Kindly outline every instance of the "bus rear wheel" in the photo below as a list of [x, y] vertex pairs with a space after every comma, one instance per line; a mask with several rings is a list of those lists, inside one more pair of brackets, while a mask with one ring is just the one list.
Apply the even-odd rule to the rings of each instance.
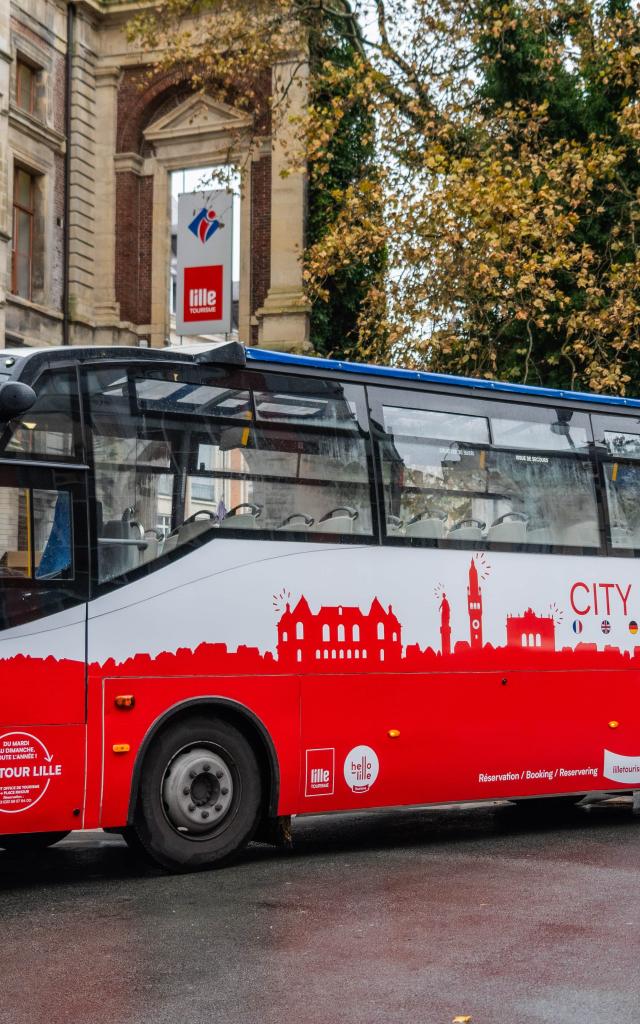
[[71, 832], [65, 831], [57, 832], [31, 833], [19, 835], [0, 836], [0, 847], [9, 853], [26, 856], [34, 856], [64, 839]]
[[153, 744], [144, 761], [132, 835], [124, 833], [133, 846], [141, 846], [152, 859], [168, 870], [185, 872], [205, 869], [228, 862], [250, 841], [259, 823], [262, 807], [262, 784], [257, 760], [251, 745], [242, 733], [230, 723], [198, 714], [168, 726]]

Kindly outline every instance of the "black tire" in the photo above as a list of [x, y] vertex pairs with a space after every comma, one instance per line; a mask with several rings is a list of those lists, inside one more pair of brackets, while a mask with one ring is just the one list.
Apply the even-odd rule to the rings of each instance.
[[56, 844], [69, 835], [71, 831], [61, 831], [59, 832], [33, 833], [18, 835], [0, 836], [0, 847], [10, 854], [26, 856], [33, 856]]
[[[262, 784], [257, 759], [249, 742], [237, 728], [223, 721], [198, 714], [168, 726], [153, 743], [144, 761], [132, 831], [128, 829], [124, 836], [134, 849], [139, 846], [156, 862], [168, 870], [182, 872], [202, 870], [227, 863], [250, 841], [259, 823], [262, 807]], [[189, 797], [176, 796], [171, 789], [179, 778], [187, 782], [192, 779]], [[187, 800], [196, 802], [197, 806], [189, 803], [190, 813], [199, 820], [185, 826], [177, 822], [187, 813], [183, 805]], [[185, 765], [198, 765], [187, 779]], [[216, 773], [226, 785], [221, 791]], [[187, 794], [189, 786], [185, 786], [178, 791]]]

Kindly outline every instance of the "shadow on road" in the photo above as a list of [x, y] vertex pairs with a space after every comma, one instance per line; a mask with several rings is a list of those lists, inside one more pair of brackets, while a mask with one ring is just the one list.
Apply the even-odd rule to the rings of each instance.
[[[631, 813], [631, 797], [589, 807], [571, 806], [552, 810], [534, 801], [523, 806], [495, 803], [409, 809], [402, 808], [344, 814], [310, 816], [294, 820], [292, 850], [282, 850], [260, 844], [251, 844], [239, 858], [237, 865], [328, 856], [332, 859], [358, 851], [362, 854], [391, 849], [425, 851], [438, 849], [444, 844], [464, 847], [471, 843], [485, 844], [499, 839], [501, 853], [508, 854], [510, 845], [518, 847], [525, 836], [540, 840], [552, 834], [555, 840], [581, 833], [593, 841], [601, 830], [623, 834], [628, 830], [637, 830], [640, 819]], [[75, 833], [59, 844], [32, 857], [0, 851], [0, 887], [13, 890], [81, 881], [152, 879], [165, 876], [165, 872], [135, 855], [119, 836], [94, 831]]]

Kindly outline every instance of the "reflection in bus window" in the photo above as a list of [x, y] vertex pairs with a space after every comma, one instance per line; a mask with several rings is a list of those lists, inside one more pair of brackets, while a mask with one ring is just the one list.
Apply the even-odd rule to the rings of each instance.
[[21, 417], [15, 419], [6, 426], [0, 440], [0, 450], [3, 455], [30, 456], [53, 458], [65, 461], [73, 460], [77, 453], [79, 420], [76, 377], [73, 371], [44, 372], [34, 385], [37, 396], [35, 404]]
[[604, 440], [609, 454], [615, 457], [635, 459], [640, 458], [640, 434], [618, 431], [604, 430]]
[[[587, 446], [587, 434], [583, 424], [569, 425], [569, 416], [558, 417], [554, 410], [542, 410], [543, 422], [501, 419], [490, 423], [495, 447], [490, 446], [486, 419], [467, 415], [433, 413], [424, 409], [392, 408], [383, 406], [384, 431], [378, 441], [384, 488], [387, 535], [435, 541], [464, 541], [476, 544], [484, 542], [529, 546], [595, 548], [600, 542], [595, 487], [590, 459], [576, 451], [578, 445]], [[553, 453], [568, 446], [570, 452], [562, 455]], [[531, 443], [527, 445], [528, 429]]]
[[522, 448], [529, 450], [567, 452], [579, 450], [584, 452], [588, 450], [589, 437], [586, 424], [571, 422], [576, 418], [571, 410], [554, 410], [538, 409], [539, 420], [492, 417], [491, 422], [493, 442], [497, 447]]
[[604, 465], [605, 488], [611, 535], [611, 547], [625, 550], [640, 549], [640, 466], [621, 462], [611, 462]]

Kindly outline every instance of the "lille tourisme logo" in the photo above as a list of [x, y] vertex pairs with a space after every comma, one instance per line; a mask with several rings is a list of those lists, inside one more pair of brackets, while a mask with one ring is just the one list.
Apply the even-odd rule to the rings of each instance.
[[312, 796], [333, 795], [334, 791], [335, 761], [335, 748], [306, 749], [306, 775], [305, 796]]
[[219, 265], [199, 267], [184, 267], [184, 310], [183, 314], [185, 322], [192, 321], [208, 321], [221, 320], [223, 316], [222, 292], [223, 286], [223, 265]]
[[189, 224], [188, 229], [204, 244], [212, 237], [221, 225], [214, 210], [207, 210], [204, 206]]

